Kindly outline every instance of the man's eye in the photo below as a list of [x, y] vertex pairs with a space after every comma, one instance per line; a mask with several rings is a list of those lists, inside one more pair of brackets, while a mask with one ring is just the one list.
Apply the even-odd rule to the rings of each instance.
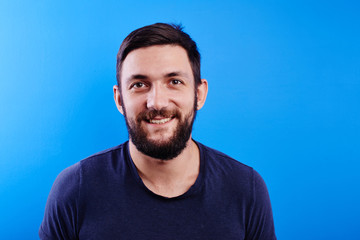
[[177, 79], [173, 79], [172, 81], [171, 79], [171, 84], [176, 85], [180, 84], [183, 82]]
[[145, 85], [145, 84], [141, 82], [137, 82], [133, 84], [132, 84], [131, 88], [135, 88], [135, 89], [144, 87]]

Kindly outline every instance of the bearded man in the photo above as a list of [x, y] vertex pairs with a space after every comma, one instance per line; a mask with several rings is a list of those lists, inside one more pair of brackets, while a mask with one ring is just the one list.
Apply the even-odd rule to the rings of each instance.
[[208, 88], [208, 82], [200, 77], [200, 56], [195, 42], [179, 26], [159, 23], [135, 30], [127, 36], [121, 45], [117, 57], [117, 84], [113, 88], [115, 102], [119, 111], [124, 115], [130, 140], [118, 146], [93, 155], [64, 170], [56, 179], [49, 196], [39, 234], [41, 239], [225, 239], [276, 239], [270, 201], [265, 183], [256, 171], [222, 153], [201, 144], [192, 139], [192, 128], [196, 113], [205, 104]]

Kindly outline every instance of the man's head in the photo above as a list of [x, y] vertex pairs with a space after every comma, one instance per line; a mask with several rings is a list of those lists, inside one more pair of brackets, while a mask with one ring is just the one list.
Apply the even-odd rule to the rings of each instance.
[[[200, 78], [200, 69], [194, 70], [194, 65], [200, 67], [200, 57], [195, 44], [186, 33], [182, 32], [179, 27], [163, 24], [154, 24], [134, 31], [125, 39], [120, 48], [118, 55], [117, 74], [118, 86], [114, 86], [114, 98], [120, 112], [124, 115], [129, 133], [130, 140], [140, 152], [151, 157], [164, 160], [172, 159], [179, 155], [190, 141], [193, 122], [196, 115], [196, 111], [202, 107], [205, 101], [207, 92], [207, 81]], [[195, 59], [193, 64], [190, 55]], [[188, 53], [193, 50], [197, 53]], [[175, 32], [176, 36], [171, 35]]]

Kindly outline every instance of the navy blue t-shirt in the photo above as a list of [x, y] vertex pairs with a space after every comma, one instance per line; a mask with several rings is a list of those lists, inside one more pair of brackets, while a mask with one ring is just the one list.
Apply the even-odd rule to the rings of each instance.
[[130, 156], [127, 141], [126, 143], [91, 156], [64, 170], [56, 179], [49, 195], [45, 211], [45, 215], [39, 231], [40, 239], [149, 239], [153, 240], [170, 239], [214, 239], [239, 240], [244, 239], [271, 240], [276, 239], [270, 202], [266, 185], [258, 173], [251, 168], [229, 157], [222, 153], [198, 143], [200, 151], [200, 171], [196, 181], [187, 192], [177, 197], [169, 198], [157, 195], [148, 189], [142, 181]]

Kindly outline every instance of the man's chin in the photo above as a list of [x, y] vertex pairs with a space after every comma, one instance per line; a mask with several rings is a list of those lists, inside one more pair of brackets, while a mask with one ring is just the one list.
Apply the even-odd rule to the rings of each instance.
[[155, 145], [166, 145], [171, 144], [172, 141], [174, 141], [174, 137], [172, 136], [167, 136], [161, 135], [159, 136], [148, 137], [146, 138], [147, 142], [148, 142]]
[[137, 150], [150, 157], [162, 160], [170, 160], [175, 158], [182, 152], [185, 147], [186, 146], [184, 146], [180, 148], [176, 147], [174, 148], [173, 142], [166, 142], [162, 141], [164, 142], [150, 142], [142, 143], [141, 145], [137, 144], [134, 145], [137, 149]]
[[151, 139], [145, 138], [140, 141], [132, 140], [133, 143], [137, 149], [137, 150], [146, 155], [157, 159], [164, 160], [170, 160], [175, 158], [186, 148], [187, 144], [188, 141], [182, 141], [179, 139], [172, 138], [168, 139]]
[[170, 139], [147, 139], [147, 144], [145, 145], [152, 146], [153, 148], [155, 147], [161, 149], [159, 148], [163, 149], [166, 149], [172, 146], [172, 144], [174, 140]]

